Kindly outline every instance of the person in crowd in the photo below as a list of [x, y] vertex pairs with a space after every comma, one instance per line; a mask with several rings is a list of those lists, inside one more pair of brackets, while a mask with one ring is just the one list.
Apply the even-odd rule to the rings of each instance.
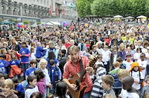
[[[69, 50], [69, 53], [71, 57], [71, 60], [70, 60], [66, 63], [63, 76], [63, 80], [71, 89], [75, 90], [77, 89], [76, 84], [71, 84], [68, 80], [69, 77], [73, 77], [75, 74], [79, 73], [83, 70], [86, 70], [87, 72], [85, 75], [86, 78], [83, 79], [83, 81], [87, 83], [88, 87], [85, 89], [83, 98], [90, 98], [90, 95], [92, 87], [93, 86], [92, 81], [89, 76], [89, 74], [93, 74], [93, 72], [94, 72], [92, 67], [88, 67], [89, 63], [89, 62], [88, 58], [83, 56], [81, 58], [79, 55], [80, 50], [77, 46], [73, 45], [75, 46], [71, 46]], [[80, 70], [80, 66], [82, 68], [84, 66], [85, 69], [81, 69]], [[82, 64], [80, 65], [79, 63], [81, 59]]]
[[4, 74], [0, 73], [0, 92], [2, 92], [2, 84], [4, 83], [5, 77], [4, 79]]
[[131, 54], [126, 54], [126, 61], [122, 62], [126, 65], [126, 70], [128, 70], [129, 71], [131, 67], [133, 60], [132, 62], [132, 58]]
[[21, 66], [20, 66], [23, 71], [25, 77], [25, 73], [27, 69], [28, 67], [29, 69], [29, 60], [30, 52], [28, 48], [27, 49], [27, 45], [26, 42], [22, 42], [22, 47], [19, 52], [21, 58], [20, 62], [21, 60]]
[[27, 78], [28, 86], [26, 87], [25, 94], [25, 98], [30, 98], [31, 94], [35, 92], [39, 92], [37, 85], [37, 79], [35, 75], [29, 75]]
[[38, 89], [40, 93], [41, 95], [42, 93], [42, 98], [43, 98], [47, 97], [43, 94], [46, 92], [46, 85], [45, 76], [41, 69], [38, 69], [34, 71], [34, 73], [37, 78], [37, 83]]
[[114, 90], [113, 91], [112, 86], [114, 82], [114, 78], [110, 75], [106, 75], [102, 77], [102, 86], [104, 90], [104, 95], [102, 96], [105, 96], [107, 94], [111, 94], [115, 97], [113, 98], [117, 98], [116, 97]]
[[30, 98], [42, 98], [42, 94], [38, 92], [35, 92], [31, 94]]
[[55, 93], [56, 84], [61, 80], [61, 75], [62, 77], [60, 69], [57, 65], [56, 67], [54, 60], [51, 59], [50, 61], [50, 65], [51, 65], [48, 71], [49, 71], [49, 75], [51, 80], [52, 87], [50, 92], [53, 94]]
[[2, 83], [3, 92], [0, 93], [0, 98], [17, 98], [19, 97], [15, 94], [14, 94], [12, 90], [14, 85], [13, 86], [13, 81], [9, 79], [5, 79], [7, 80], [4, 80], [3, 85]]
[[51, 86], [51, 82], [48, 71], [47, 66], [48, 63], [47, 62], [45, 59], [41, 59], [39, 63], [39, 67], [38, 65], [39, 69], [41, 69], [42, 70], [45, 76], [46, 86], [46, 91], [44, 96], [48, 96], [49, 94], [49, 88], [51, 88], [52, 84]]
[[124, 77], [122, 81], [123, 89], [124, 89], [120, 95], [120, 98], [140, 98], [137, 90], [132, 87], [133, 83], [134, 83], [134, 79], [130, 76], [125, 76], [127, 77]]
[[[141, 98], [145, 98], [146, 95], [149, 94], [149, 75], [147, 75], [145, 79], [146, 87], [145, 85], [142, 89], [141, 95]], [[147, 98], [147, 97], [146, 96], [146, 98]]]
[[12, 80], [14, 84], [14, 89], [12, 91], [20, 98], [24, 98], [25, 93], [23, 85], [20, 83], [19, 83], [18, 79], [14, 78]]
[[132, 87], [139, 91], [141, 89], [142, 83], [144, 78], [141, 71], [142, 71], [140, 67], [138, 62], [133, 62], [131, 66], [130, 72], [130, 76], [132, 76], [134, 80], [134, 85], [133, 83]]
[[27, 69], [25, 73], [26, 80], [29, 75], [33, 75], [35, 70], [37, 70], [36, 65], [37, 67], [36, 62], [35, 60], [31, 60], [30, 63], [30, 68]]

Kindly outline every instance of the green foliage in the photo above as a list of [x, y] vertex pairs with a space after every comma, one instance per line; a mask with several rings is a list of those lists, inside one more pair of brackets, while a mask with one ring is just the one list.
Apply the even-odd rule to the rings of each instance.
[[23, 21], [24, 24], [29, 24], [31, 22], [29, 21]]
[[94, 15], [107, 16], [111, 15], [109, 16], [119, 15], [117, 14], [124, 16], [135, 16], [135, 17], [140, 15], [144, 15], [149, 16], [149, 0], [77, 0], [77, 7], [78, 15], [82, 17], [84, 16], [93, 14]]
[[82, 17], [87, 16], [85, 15], [90, 15], [91, 13], [91, 5], [90, 7], [91, 3], [89, 0], [77, 0], [77, 5], [76, 5], [78, 13], [79, 16]]
[[41, 22], [37, 22], [37, 25], [41, 24]]

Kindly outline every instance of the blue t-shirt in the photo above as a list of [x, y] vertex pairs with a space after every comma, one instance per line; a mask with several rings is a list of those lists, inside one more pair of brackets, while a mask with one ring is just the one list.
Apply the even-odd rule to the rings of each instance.
[[8, 62], [8, 65], [19, 65], [20, 63], [20, 61], [18, 60], [12, 60]]
[[17, 83], [19, 84], [15, 86], [15, 90], [19, 92], [24, 93], [25, 92], [24, 89], [23, 85], [21, 83]]
[[26, 76], [33, 75], [35, 70], [39, 69], [37, 68], [33, 68], [31, 67], [27, 69], [25, 75]]
[[5, 60], [0, 60], [0, 72], [4, 74], [6, 73], [6, 69], [5, 68], [7, 65], [7, 61]]
[[[28, 48], [21, 48], [19, 52], [21, 55], [23, 54], [27, 55], [31, 53], [30, 52]], [[29, 56], [21, 56], [21, 62], [29, 62]]]

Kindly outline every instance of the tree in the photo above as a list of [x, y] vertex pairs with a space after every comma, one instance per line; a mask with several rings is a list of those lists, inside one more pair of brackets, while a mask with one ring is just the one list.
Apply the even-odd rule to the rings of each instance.
[[91, 5], [90, 1], [86, 0], [77, 0], [77, 1], [76, 5], [78, 14], [80, 17], [84, 17], [84, 16], [92, 14], [91, 13]]
[[115, 16], [113, 15], [118, 15], [118, 14], [123, 16], [127, 16], [131, 15], [132, 16], [136, 16], [134, 17], [141, 15], [148, 15], [149, 13], [149, 0], [94, 0], [92, 4], [91, 5], [91, 10], [92, 14], [96, 15], [105, 16], [110, 15]]

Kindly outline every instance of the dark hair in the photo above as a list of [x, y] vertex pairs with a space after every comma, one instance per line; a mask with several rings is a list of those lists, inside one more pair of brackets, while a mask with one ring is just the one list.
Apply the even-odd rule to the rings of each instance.
[[37, 63], [36, 60], [32, 60], [31, 59], [30, 64], [36, 64]]
[[31, 94], [30, 98], [42, 98], [42, 94], [38, 92], [35, 92]]
[[123, 61], [121, 57], [118, 57], [116, 60], [116, 61], [121, 62]]
[[67, 89], [67, 84], [64, 82], [61, 82], [57, 83], [56, 87], [56, 91], [55, 95], [59, 97], [60, 98], [65, 98], [65, 96]]
[[139, 49], [141, 54], [142, 52], [142, 48], [137, 48], [136, 52], [137, 51], [138, 53]]
[[48, 54], [48, 59], [50, 60], [51, 59], [55, 59], [56, 57], [53, 51], [49, 51]]
[[19, 83], [18, 79], [14, 78], [12, 79], [13, 83]]
[[29, 83], [30, 82], [31, 82], [35, 79], [37, 79], [35, 75], [29, 75], [27, 79], [28, 85]]
[[39, 79], [43, 79], [45, 76], [41, 69], [38, 69], [34, 71], [35, 76], [37, 77], [37, 82], [41, 80]]
[[66, 50], [64, 49], [62, 49], [61, 52], [65, 55], [66, 54]]
[[6, 59], [6, 55], [4, 54], [0, 54], [0, 57], [4, 58], [5, 59]]
[[54, 59], [51, 59], [50, 61], [50, 65], [54, 65], [55, 63]]

